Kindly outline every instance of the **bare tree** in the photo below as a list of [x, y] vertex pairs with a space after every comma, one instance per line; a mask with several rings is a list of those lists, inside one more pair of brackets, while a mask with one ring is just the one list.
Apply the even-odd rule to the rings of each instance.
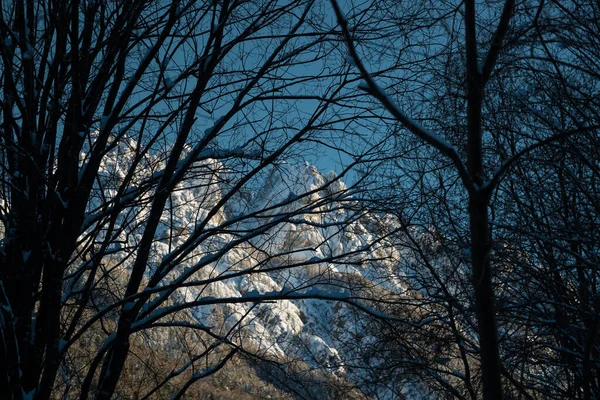
[[[406, 265], [398, 273], [423, 294], [421, 305], [437, 322], [438, 347], [452, 362], [435, 361], [427, 334], [413, 343], [387, 335], [386, 343], [397, 346], [400, 362], [388, 365], [401, 371], [417, 371], [450, 397], [499, 398], [506, 396], [571, 396], [589, 398], [598, 384], [593, 380], [597, 348], [596, 297], [591, 240], [575, 235], [573, 224], [589, 227], [590, 237], [595, 237], [597, 157], [588, 150], [595, 145], [598, 126], [597, 99], [597, 23], [591, 20], [599, 11], [596, 4], [580, 2], [516, 2], [511, 0], [478, 4], [472, 1], [407, 4], [377, 3], [376, 22], [346, 16], [341, 4], [331, 1], [352, 60], [364, 82], [359, 86], [394, 118], [388, 125], [396, 148], [387, 155], [389, 168], [381, 172], [385, 184], [394, 186], [385, 190], [377, 207], [396, 216], [404, 228], [404, 247], [412, 250], [417, 266]], [[410, 335], [410, 330], [400, 327], [391, 330], [395, 336]], [[540, 364], [549, 354], [553, 360], [547, 369]], [[586, 334], [565, 334], [579, 329], [574, 326], [584, 326]], [[577, 307], [568, 300], [577, 291]], [[567, 317], [568, 310], [577, 310], [577, 316]], [[555, 219], [569, 220], [565, 226]]]
[[[499, 198], [514, 205], [510, 213], [497, 220], [497, 232], [511, 241], [511, 248], [519, 250], [519, 257], [513, 259], [519, 267], [518, 279], [506, 286], [507, 292], [504, 303], [510, 312], [501, 318], [516, 319], [522, 327], [512, 351], [510, 366], [517, 358], [516, 347], [536, 362], [519, 359], [516, 373], [531, 388], [549, 398], [592, 398], [598, 396], [599, 385], [597, 379], [599, 339], [597, 321], [598, 301], [598, 287], [596, 283], [598, 198], [598, 159], [596, 150], [598, 142], [597, 127], [584, 134], [566, 135], [520, 160], [499, 189]], [[537, 72], [522, 70], [528, 77], [528, 84], [511, 102], [516, 100], [515, 108], [527, 104], [527, 111], [536, 118], [518, 120], [524, 132], [551, 135], [559, 132], [584, 130], [586, 126], [598, 125], [598, 75], [592, 65], [598, 65], [597, 41], [600, 36], [599, 26], [594, 18], [600, 11], [596, 5], [576, 1], [569, 3], [550, 2], [542, 9], [531, 33], [530, 42], [537, 43], [532, 62]], [[516, 282], [527, 279], [526, 290], [515, 292]]]
[[[249, 328], [265, 301], [314, 298], [350, 301], [349, 297], [306, 291], [324, 277], [330, 262], [355, 263], [360, 254], [370, 254], [371, 244], [343, 253], [326, 250], [330, 236], [340, 234], [364, 212], [350, 198], [362, 188], [338, 184], [353, 163], [338, 176], [324, 177], [308, 168], [304, 172], [315, 181], [295, 182], [284, 159], [297, 160], [323, 142], [329, 145], [354, 116], [336, 105], [352, 93], [346, 92], [348, 65], [336, 50], [339, 42], [327, 26], [326, 13], [313, 1], [49, 1], [26, 0], [0, 3], [2, 106], [1, 155], [2, 245], [0, 255], [1, 344], [0, 349], [0, 392], [13, 399], [86, 398], [108, 399], [117, 395], [142, 397], [170, 396], [181, 399], [194, 383], [219, 370], [239, 353], [268, 361], [270, 353]], [[301, 232], [290, 233], [292, 224], [305, 230], [327, 232], [316, 241], [303, 245]], [[241, 297], [228, 292], [226, 283], [243, 281], [247, 288]], [[269, 276], [290, 270], [287, 287], [275, 284]], [[340, 215], [335, 221], [323, 216], [333, 209]], [[276, 181], [283, 185], [278, 190], [265, 190]], [[368, 151], [356, 163], [369, 159]], [[294, 246], [282, 246], [282, 237]]]

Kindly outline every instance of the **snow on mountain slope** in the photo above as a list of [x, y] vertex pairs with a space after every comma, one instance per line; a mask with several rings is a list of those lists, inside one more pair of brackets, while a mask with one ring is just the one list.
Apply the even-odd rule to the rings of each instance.
[[[401, 294], [408, 289], [398, 279], [394, 269], [400, 252], [382, 237], [381, 220], [358, 207], [346, 185], [332, 172], [325, 175], [309, 164], [294, 165], [283, 162], [270, 168], [240, 190], [230, 194], [236, 183], [235, 176], [224, 162], [208, 159], [197, 163], [170, 196], [156, 235], [147, 272], [148, 277], [165, 272], [160, 285], [176, 284], [180, 286], [171, 296], [173, 304], [191, 303], [205, 300], [204, 304], [191, 308], [193, 318], [214, 332], [263, 357], [280, 360], [303, 360], [308, 371], [315, 369], [324, 371], [331, 379], [357, 383], [365, 379], [357, 367], [362, 348], [374, 340], [367, 330], [366, 316], [361, 317], [351, 305], [333, 301], [309, 299], [260, 302], [219, 302], [210, 299], [236, 299], [264, 294], [291, 292], [301, 295], [309, 290], [331, 297], [344, 293], [359, 295], [375, 290]], [[117, 221], [124, 226], [118, 238], [125, 248], [135, 249], [141, 237], [141, 232], [149, 207], [143, 192], [133, 212]], [[109, 187], [124, 178], [118, 160], [108, 157], [103, 166], [104, 188]], [[177, 258], [177, 249], [192, 249], [184, 258]], [[131, 261], [121, 253], [118, 260], [126, 267]], [[378, 396], [397, 398], [392, 394], [386, 394], [385, 386]], [[147, 177], [139, 176], [136, 183], [141, 186]], [[110, 189], [104, 193], [113, 196], [117, 189]]]

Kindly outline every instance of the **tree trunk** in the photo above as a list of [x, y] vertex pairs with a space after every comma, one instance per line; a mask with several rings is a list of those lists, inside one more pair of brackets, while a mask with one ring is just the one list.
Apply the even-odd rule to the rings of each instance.
[[483, 399], [502, 399], [501, 374], [500, 360], [498, 346], [496, 315], [492, 282], [490, 259], [491, 236], [489, 227], [488, 208], [488, 197], [486, 193], [476, 193], [470, 199], [470, 226], [471, 230], [473, 282], [475, 298], [475, 305], [480, 345], [483, 385]]
[[483, 157], [482, 111], [485, 88], [484, 72], [480, 65], [477, 47], [475, 1], [465, 1], [466, 60], [468, 141], [467, 146], [467, 164], [469, 175], [475, 187], [469, 191], [469, 211], [471, 242], [472, 270], [472, 281], [474, 288], [474, 299], [480, 344], [483, 394], [483, 398], [487, 400], [503, 398], [501, 383], [501, 367], [498, 346], [496, 315], [492, 283], [490, 257], [491, 239], [488, 208], [492, 187], [486, 185]]

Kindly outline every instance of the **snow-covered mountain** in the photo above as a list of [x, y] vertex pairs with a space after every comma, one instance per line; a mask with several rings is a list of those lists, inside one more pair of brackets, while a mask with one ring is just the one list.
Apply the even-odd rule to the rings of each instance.
[[[281, 369], [258, 368], [264, 380], [272, 380], [285, 390], [291, 390], [301, 397], [325, 398], [338, 396], [392, 398], [426, 398], [425, 391], [408, 376], [400, 383], [396, 373], [385, 378], [375, 370], [386, 362], [386, 351], [377, 354], [373, 349], [380, 347], [377, 321], [394, 318], [374, 299], [410, 299], [415, 296], [398, 270], [398, 261], [404, 255], [394, 243], [393, 230], [399, 226], [392, 217], [373, 214], [358, 205], [353, 192], [334, 172], [323, 174], [308, 163], [298, 165], [282, 162], [267, 168], [240, 187], [243, 176], [225, 161], [206, 159], [196, 163], [171, 195], [157, 232], [146, 274], [148, 284], [159, 277], [157, 287], [175, 285], [167, 304], [176, 305], [194, 304], [188, 311], [194, 323], [200, 324], [215, 335], [264, 360], [277, 362]], [[138, 204], [118, 218], [122, 230], [112, 240], [114, 251], [113, 262], [126, 270], [133, 261], [149, 209], [150, 191], [139, 192]], [[130, 165], [126, 150], [117, 150], [112, 157], [107, 157], [102, 167], [104, 198], [117, 194], [116, 184], [124, 178]], [[164, 305], [164, 298], [159, 296], [147, 302], [140, 315], [150, 320], [167, 307], [155, 309], [154, 304]], [[136, 177], [135, 191], [152, 177], [152, 171]], [[415, 324], [424, 323], [417, 314], [404, 319]], [[170, 347], [168, 337], [160, 337], [161, 346]], [[266, 301], [269, 297], [288, 298]], [[102, 196], [98, 196], [98, 208], [102, 203]]]

